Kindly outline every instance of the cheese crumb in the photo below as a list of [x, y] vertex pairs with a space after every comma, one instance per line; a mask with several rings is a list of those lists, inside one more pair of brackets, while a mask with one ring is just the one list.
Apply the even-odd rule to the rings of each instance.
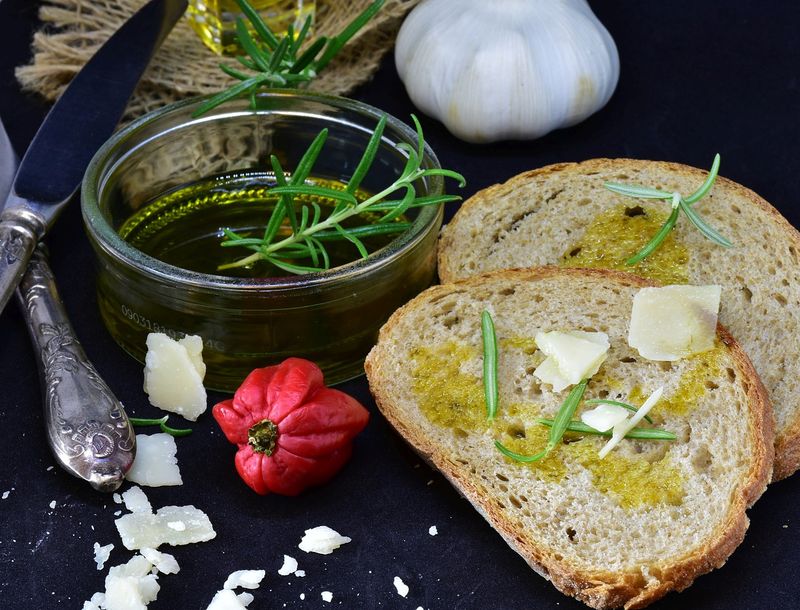
[[305, 570], [296, 570], [294, 574], [297, 577], [305, 577], [306, 575], [306, 574]]
[[287, 576], [297, 571], [298, 566], [298, 562], [293, 558], [287, 555], [283, 555], [283, 564], [279, 570], [278, 569], [278, 574], [282, 576]]
[[351, 542], [351, 538], [344, 536], [327, 526], [319, 526], [314, 528], [306, 530], [298, 546], [302, 550], [308, 553], [312, 552], [320, 554], [330, 554], [344, 544]]
[[393, 582], [398, 594], [402, 597], [406, 597], [409, 592], [409, 588], [403, 581], [399, 576], [395, 576]]
[[429, 528], [428, 532], [430, 536], [435, 536], [439, 533], [438, 532], [437, 526], [434, 525]]
[[158, 408], [179, 414], [194, 422], [207, 408], [207, 399], [206, 392], [202, 384], [205, 373], [205, 365], [202, 361], [202, 339], [195, 335], [183, 337], [179, 342], [162, 333], [149, 333], [146, 342], [148, 350], [145, 358], [144, 389], [151, 403]]
[[304, 600], [305, 598], [305, 593], [301, 593], [299, 596], [300, 600]]
[[54, 500], [52, 500], [49, 504], [50, 509], [54, 509], [56, 506], [56, 501]]
[[122, 499], [120, 494], [116, 492], [112, 494], [112, 498], [114, 502], [114, 503], [118, 504], [122, 503]]
[[104, 546], [100, 546], [99, 542], [95, 542], [93, 546], [94, 554], [94, 559], [97, 565], [97, 570], [102, 570], [106, 561], [109, 559], [110, 554], [114, 547], [114, 544], [109, 544]]
[[264, 570], [239, 570], [230, 574], [223, 585], [223, 589], [233, 589], [239, 587], [249, 589], [254, 589], [258, 588], [266, 573]]
[[2, 500], [4, 500], [8, 498], [10, 494], [10, 491], [4, 491], [2, 494]]
[[122, 494], [121, 500], [129, 511], [135, 513], [139, 512], [148, 513], [152, 513], [152, 507], [144, 492], [138, 486], [133, 486]]
[[332, 592], [328, 591], [323, 591], [322, 593], [321, 591], [321, 596], [322, 600], [329, 603], [333, 600], [333, 596]]
[[211, 602], [207, 607], [207, 610], [244, 610], [253, 599], [251, 595], [244, 594], [236, 595], [232, 590], [224, 589], [217, 592]]

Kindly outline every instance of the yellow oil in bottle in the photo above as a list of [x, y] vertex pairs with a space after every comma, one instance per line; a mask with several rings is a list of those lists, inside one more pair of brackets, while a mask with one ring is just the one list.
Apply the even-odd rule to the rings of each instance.
[[[178, 187], [146, 204], [123, 222], [117, 230], [121, 237], [139, 250], [161, 261], [190, 271], [233, 277], [274, 277], [288, 274], [266, 261], [259, 261], [246, 267], [219, 268], [252, 254], [250, 249], [239, 247], [221, 247], [226, 228], [243, 237], [262, 237], [277, 198], [268, 195], [268, 187], [276, 185], [272, 172], [236, 172], [216, 176]], [[361, 256], [355, 246], [347, 240], [325, 242], [331, 268], [357, 260]], [[316, 204], [321, 208], [323, 219], [335, 202], [318, 197], [295, 196], [296, 207]], [[362, 240], [368, 252], [373, 252], [388, 244], [397, 234], [366, 237]], [[363, 213], [343, 221], [342, 226], [366, 225], [378, 220], [378, 214]], [[312, 176], [308, 183], [343, 190], [347, 184], [334, 180]], [[285, 262], [310, 267], [314, 262], [307, 258], [294, 258]], [[291, 234], [291, 227], [285, 222], [278, 234], [279, 238]], [[360, 201], [368, 197], [364, 191], [357, 191], [356, 196]]]
[[[237, 17], [241, 16], [241, 10], [235, 0], [190, 0], [186, 15], [190, 24], [204, 43], [217, 54], [236, 54], [241, 52], [235, 37]], [[315, 11], [315, 0], [249, 0], [252, 7], [257, 10], [270, 29], [278, 36], [285, 34], [292, 24], [297, 32], [309, 16], [313, 18]]]

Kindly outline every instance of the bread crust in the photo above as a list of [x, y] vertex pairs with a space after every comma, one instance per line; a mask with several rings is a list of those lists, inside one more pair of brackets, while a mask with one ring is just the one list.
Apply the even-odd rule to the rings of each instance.
[[[562, 174], [581, 175], [611, 171], [616, 172], [634, 169], [662, 171], [673, 175], [690, 177], [699, 184], [706, 178], [708, 172], [683, 164], [665, 161], [650, 161], [626, 158], [597, 158], [581, 162], [559, 163], [521, 173], [500, 184], [496, 184], [480, 191], [464, 202], [456, 215], [442, 230], [437, 252], [439, 275], [443, 284], [465, 278], [458, 270], [459, 227], [471, 214], [489, 203], [501, 200], [538, 177]], [[775, 430], [775, 456], [773, 477], [775, 481], [788, 477], [800, 468], [800, 399], [798, 399], [787, 422]], [[724, 185], [740, 198], [765, 213], [776, 231], [774, 239], [784, 241], [787, 248], [800, 252], [800, 232], [783, 217], [780, 212], [755, 192], [736, 182], [719, 176], [716, 183]]]
[[389, 422], [421, 457], [441, 471], [505, 540], [535, 571], [549, 580], [562, 592], [575, 597], [594, 609], [623, 607], [627, 609], [642, 608], [671, 592], [685, 589], [699, 576], [723, 565], [732, 552], [742, 541], [749, 522], [745, 512], [762, 494], [769, 481], [773, 460], [773, 420], [768, 395], [747, 356], [727, 330], [718, 324], [718, 336], [730, 351], [738, 374], [744, 382], [749, 409], [749, 437], [754, 450], [753, 460], [746, 479], [732, 495], [727, 517], [714, 539], [659, 570], [658, 578], [648, 583], [640, 572], [586, 572], [555, 556], [545, 548], [538, 547], [518, 532], [497, 507], [463, 471], [445, 450], [405, 421], [399, 408], [393, 402], [384, 379], [393, 372], [384, 369], [380, 354], [382, 343], [387, 342], [402, 318], [416, 308], [422, 307], [433, 298], [457, 290], [467, 290], [498, 278], [529, 282], [556, 276], [575, 278], [577, 282], [589, 278], [628, 287], [642, 287], [655, 285], [648, 280], [628, 273], [599, 269], [566, 269], [553, 266], [492, 272], [446, 285], [433, 286], [394, 313], [381, 330], [378, 342], [366, 359], [365, 366], [371, 391], [379, 408]]

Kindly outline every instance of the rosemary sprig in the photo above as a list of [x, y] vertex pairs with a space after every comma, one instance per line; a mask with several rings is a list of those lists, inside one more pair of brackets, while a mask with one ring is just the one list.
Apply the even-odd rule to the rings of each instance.
[[483, 378], [484, 392], [487, 414], [487, 419], [492, 420], [495, 416], [497, 408], [498, 398], [497, 369], [497, 341], [493, 321], [490, 312], [485, 309], [482, 313], [483, 364]]
[[[417, 148], [403, 142], [396, 146], [408, 156], [405, 166], [398, 178], [385, 188], [361, 201], [356, 198], [356, 191], [375, 160], [386, 122], [386, 116], [382, 117], [371, 137], [360, 161], [344, 190], [340, 190], [306, 183], [327, 138], [327, 129], [320, 132], [302, 158], [289, 180], [273, 154], [271, 160], [278, 185], [267, 190], [266, 196], [278, 196], [278, 201], [274, 208], [262, 238], [245, 237], [230, 230], [224, 230], [223, 247], [244, 247], [254, 252], [234, 262], [218, 266], [220, 270], [250, 266], [262, 259], [290, 273], [300, 274], [321, 271], [330, 267], [330, 261], [324, 242], [335, 240], [346, 240], [352, 243], [362, 258], [366, 258], [368, 252], [361, 239], [366, 236], [400, 232], [408, 228], [408, 223], [397, 221], [408, 209], [459, 200], [458, 196], [449, 195], [417, 197], [414, 184], [417, 180], [431, 176], [441, 176], [456, 179], [461, 187], [466, 183], [462, 174], [446, 169], [423, 169], [424, 140], [421, 126], [416, 116], [412, 115], [417, 135]], [[350, 218], [378, 210], [384, 214], [371, 224], [345, 227], [342, 223]], [[323, 217], [321, 206], [295, 201], [296, 197], [322, 198], [335, 202], [328, 215]], [[292, 232], [285, 236], [278, 231], [288, 223]], [[390, 201], [386, 199], [398, 192], [403, 192], [402, 198]], [[292, 261], [298, 258], [311, 259], [308, 264], [298, 264]]]
[[569, 394], [560, 407], [551, 427], [547, 444], [542, 452], [532, 455], [526, 455], [517, 453], [510, 450], [503, 445], [499, 441], [495, 440], [495, 446], [502, 453], [508, 457], [517, 461], [528, 463], [538, 461], [547, 456], [558, 444], [561, 440], [571, 421], [575, 411], [585, 392], [588, 383], [588, 379], [584, 379], [571, 390]]
[[[654, 428], [643, 428], [635, 427], [626, 433], [625, 438], [653, 440], [676, 440], [676, 434], [666, 430]], [[610, 430], [601, 432], [580, 421], [575, 420], [568, 423], [566, 430], [572, 432], [602, 436], [611, 437], [614, 431]], [[554, 424], [554, 420], [540, 418], [536, 421], [541, 424], [552, 428]]]
[[310, 43], [301, 51], [310, 31], [312, 17], [308, 17], [298, 33], [291, 26], [286, 34], [279, 39], [266, 25], [257, 11], [245, 0], [235, 0], [258, 38], [255, 38], [242, 18], [237, 18], [236, 33], [238, 42], [247, 55], [237, 57], [238, 62], [251, 73], [247, 73], [220, 63], [220, 68], [228, 75], [240, 81], [226, 90], [210, 98], [192, 114], [196, 117], [227, 101], [240, 96], [250, 95], [251, 105], [255, 108], [255, 94], [261, 88], [295, 88], [314, 79], [346, 44], [382, 7], [384, 0], [375, 0], [338, 34], [330, 38], [322, 36]]
[[[587, 404], [606, 404], [621, 407], [634, 413], [638, 412], [638, 408], [630, 404], [624, 402], [612, 400], [596, 398], [597, 399], [588, 399], [584, 401]], [[649, 415], [645, 415], [644, 418], [647, 422], [652, 424], [653, 422]]]
[[685, 214], [688, 219], [705, 237], [723, 247], [730, 248], [733, 244], [702, 219], [692, 205], [709, 193], [717, 177], [720, 163], [720, 155], [716, 154], [707, 178], [703, 184], [693, 193], [687, 197], [682, 197], [677, 191], [673, 193], [641, 186], [608, 182], [604, 183], [605, 187], [613, 192], [623, 195], [642, 199], [671, 200], [672, 210], [668, 218], [659, 230], [647, 244], [637, 253], [626, 261], [626, 265], [635, 265], [655, 251], [662, 243], [675, 226], [681, 211]]
[[181, 437], [186, 436], [192, 433], [192, 429], [178, 429], [167, 426], [166, 423], [168, 419], [168, 415], [163, 417], [154, 419], [129, 417], [130, 424], [134, 426], [159, 426], [160, 430], [175, 437]]

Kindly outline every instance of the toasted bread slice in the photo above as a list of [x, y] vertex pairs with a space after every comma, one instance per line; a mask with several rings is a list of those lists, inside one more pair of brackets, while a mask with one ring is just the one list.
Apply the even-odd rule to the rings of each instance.
[[[672, 590], [683, 590], [698, 576], [722, 565], [742, 540], [748, 523], [745, 511], [764, 491], [772, 468], [772, 418], [766, 393], [745, 353], [720, 325], [714, 350], [668, 364], [644, 360], [626, 342], [633, 295], [647, 281], [633, 275], [605, 270], [563, 269], [554, 267], [494, 273], [429, 289], [396, 312], [385, 325], [364, 366], [379, 409], [406, 440], [449, 479], [531, 567], [561, 590], [595, 608], [641, 608]], [[641, 403], [649, 393], [663, 384], [664, 396], [651, 413], [653, 425], [676, 433], [677, 441], [624, 440], [603, 460], [597, 456], [606, 438], [570, 434], [542, 461], [527, 465], [506, 457], [495, 448], [496, 439], [515, 452], [531, 455], [544, 448], [549, 431], [536, 418], [552, 418], [570, 390], [554, 393], [532, 375], [542, 358], [532, 339], [538, 331], [575, 330], [607, 332], [611, 346], [607, 359], [590, 381], [584, 398], [604, 397]], [[498, 341], [499, 408], [493, 421], [488, 421], [483, 397], [481, 313], [485, 309], [492, 313]], [[589, 407], [582, 403], [575, 417]]]
[[694, 206], [704, 219], [735, 245], [730, 250], [709, 241], [683, 216], [662, 248], [638, 265], [627, 267], [624, 261], [637, 252], [656, 232], [669, 213], [670, 202], [644, 201], [616, 194], [603, 187], [605, 181], [636, 184], [689, 195], [705, 180], [706, 172], [680, 164], [622, 159], [599, 159], [578, 163], [553, 165], [519, 175], [505, 183], [485, 189], [466, 201], [442, 234], [439, 249], [439, 274], [443, 283], [494, 270], [552, 264], [624, 269], [663, 283], [719, 284], [723, 287], [720, 319], [747, 352], [771, 397], [776, 419], [776, 450], [774, 480], [785, 478], [800, 468], [800, 268], [800, 234], [764, 199], [737, 183], [719, 177], [709, 195]]

